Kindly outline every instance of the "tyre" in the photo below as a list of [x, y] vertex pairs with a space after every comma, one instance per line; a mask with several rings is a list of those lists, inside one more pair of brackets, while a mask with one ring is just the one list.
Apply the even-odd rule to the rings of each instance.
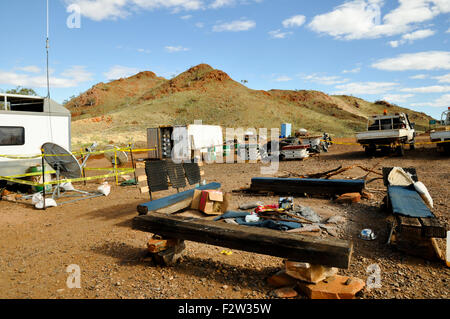
[[410, 145], [409, 148], [411, 150], [415, 150], [415, 144], [414, 143], [410, 143], [412, 144], [408, 144]]
[[398, 156], [404, 156], [404, 149], [403, 145], [399, 145], [398, 147], [397, 145], [396, 151], [395, 151]]

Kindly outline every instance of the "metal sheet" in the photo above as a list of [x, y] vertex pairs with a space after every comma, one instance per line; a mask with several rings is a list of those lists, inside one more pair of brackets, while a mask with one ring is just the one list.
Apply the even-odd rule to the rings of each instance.
[[167, 161], [167, 170], [170, 181], [172, 185], [172, 187], [177, 188], [182, 188], [186, 187], [185, 173], [182, 164], [176, 164], [171, 161]]
[[388, 193], [393, 212], [395, 214], [402, 215], [407, 217], [422, 218], [431, 218], [435, 217], [434, 215], [427, 206], [419, 194], [414, 188], [413, 186], [406, 187], [404, 186], [388, 186]]
[[194, 185], [200, 183], [201, 180], [200, 169], [198, 165], [198, 163], [184, 163], [183, 165], [185, 172], [187, 178], [190, 185]]
[[151, 192], [161, 191], [164, 190], [168, 190], [169, 188], [167, 176], [167, 163], [161, 160], [157, 161], [145, 161], [145, 169], [147, 177], [148, 185]]
[[147, 145], [148, 149], [156, 149], [148, 152], [148, 158], [151, 159], [159, 159], [161, 158], [160, 153], [160, 142], [159, 128], [148, 128], [147, 131]]

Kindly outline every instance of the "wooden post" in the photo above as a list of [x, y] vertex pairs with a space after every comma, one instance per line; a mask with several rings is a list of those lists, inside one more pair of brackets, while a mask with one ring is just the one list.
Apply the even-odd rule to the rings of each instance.
[[117, 163], [117, 149], [115, 149], [114, 152], [114, 166], [115, 174], [116, 186], [118, 186], [118, 178]]
[[[81, 150], [80, 148], [82, 158], [81, 159], [82, 163], [84, 163], [85, 158], [82, 147]], [[82, 171], [82, 177], [85, 178], [86, 178], [85, 166], [83, 166]], [[84, 185], [88, 184], [87, 183], [85, 179], [84, 181]]]
[[134, 171], [134, 177], [136, 184], [137, 189], [138, 187], [138, 182], [136, 174], [136, 168], [134, 164], [134, 160], [133, 153], [132, 145], [130, 143], [129, 145], [130, 155], [131, 157], [132, 167]]

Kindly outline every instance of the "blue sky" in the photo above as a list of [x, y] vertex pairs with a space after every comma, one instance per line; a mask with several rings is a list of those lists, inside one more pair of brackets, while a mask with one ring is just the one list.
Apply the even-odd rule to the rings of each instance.
[[[199, 63], [206, 63], [228, 73], [235, 81], [247, 80], [251, 89], [313, 89], [332, 94], [345, 94], [357, 96], [372, 101], [382, 99], [438, 117], [450, 104], [450, 0], [355, 0], [351, 1], [259, 0], [50, 0], [50, 45], [51, 95], [59, 102], [86, 90], [96, 83], [131, 75], [139, 71], [150, 70], [163, 77], [169, 78]], [[3, 40], [0, 63], [0, 88], [7, 89], [19, 86], [32, 87], [41, 95], [46, 95], [45, 64], [46, 0], [0, 1], [0, 9], [4, 14], [0, 23], [0, 34]]]

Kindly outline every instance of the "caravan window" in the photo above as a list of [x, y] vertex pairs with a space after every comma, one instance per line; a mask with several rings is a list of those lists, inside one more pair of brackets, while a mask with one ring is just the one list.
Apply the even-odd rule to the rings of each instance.
[[9, 146], [18, 145], [24, 145], [25, 143], [25, 131], [23, 127], [10, 127], [0, 126], [0, 146], [4, 146], [11, 145]]

